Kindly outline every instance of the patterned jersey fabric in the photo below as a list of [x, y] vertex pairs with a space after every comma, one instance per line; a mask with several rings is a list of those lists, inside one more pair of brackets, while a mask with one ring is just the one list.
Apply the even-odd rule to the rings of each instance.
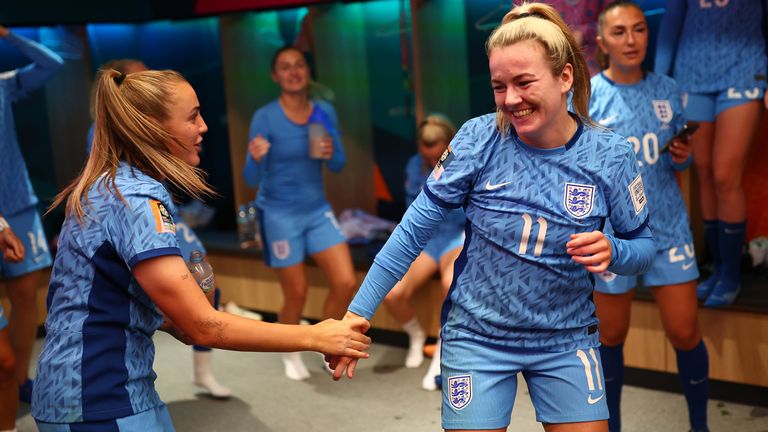
[[669, 152], [661, 153], [662, 148], [685, 123], [679, 90], [674, 80], [665, 76], [647, 73], [642, 81], [630, 85], [616, 84], [601, 73], [592, 78], [592, 94], [590, 102], [590, 117], [605, 127], [626, 138], [633, 147], [646, 189], [650, 212], [649, 225], [654, 235], [658, 250], [691, 243], [691, 238], [687, 210], [676, 180], [674, 166]]
[[155, 374], [152, 368], [154, 357], [153, 334], [164, 320], [155, 305], [132, 276], [132, 267], [145, 260], [163, 255], [180, 255], [174, 224], [170, 215], [175, 211], [170, 195], [162, 184], [123, 163], [117, 171], [116, 186], [126, 202], [115, 196], [97, 183], [90, 189], [87, 215], [80, 225], [73, 217], [66, 217], [60, 237], [60, 244], [53, 267], [47, 300], [48, 312], [46, 323], [47, 334], [37, 370], [31, 414], [41, 422], [66, 423], [112, 419], [135, 414], [162, 405], [154, 386]]

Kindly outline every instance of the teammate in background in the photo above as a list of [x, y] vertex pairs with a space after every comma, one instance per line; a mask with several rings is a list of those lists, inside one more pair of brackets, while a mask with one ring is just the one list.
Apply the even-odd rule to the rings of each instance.
[[768, 57], [766, 53], [766, 34], [762, 28], [768, 9], [768, 0], [737, 1], [683, 0], [668, 0], [659, 35], [655, 64], [655, 72], [673, 76], [684, 92], [685, 115], [687, 119], [700, 122], [700, 128], [692, 137], [691, 143], [699, 179], [701, 208], [704, 221], [707, 246], [715, 265], [715, 272], [698, 286], [698, 295], [706, 307], [718, 307], [732, 304], [740, 290], [740, 260], [745, 237], [747, 213], [742, 181], [750, 145], [756, 134], [763, 104], [768, 105], [768, 97], [765, 92], [768, 69]]
[[[397, 283], [385, 298], [384, 303], [391, 315], [398, 321], [409, 336], [409, 348], [405, 363], [408, 368], [418, 367], [423, 361], [423, 351], [426, 334], [419, 322], [410, 300], [417, 289], [429, 281], [435, 273], [439, 272], [444, 299], [450, 287], [453, 277], [454, 262], [459, 255], [464, 239], [464, 227], [466, 219], [462, 209], [457, 209], [449, 213], [447, 219], [438, 229], [408, 270], [401, 281]], [[453, 138], [456, 132], [455, 126], [445, 117], [433, 114], [427, 117], [419, 126], [417, 131], [418, 153], [409, 160], [406, 169], [406, 199], [408, 207], [414, 201], [423, 188], [429, 174], [433, 169]], [[422, 387], [426, 390], [436, 390], [435, 377], [440, 375], [440, 352], [438, 344], [427, 372], [422, 381]]]
[[28, 172], [17, 141], [11, 104], [24, 98], [44, 84], [64, 63], [59, 56], [42, 45], [18, 35], [0, 25], [0, 39], [12, 45], [33, 62], [29, 66], [0, 74], [0, 164], [0, 214], [4, 215], [23, 241], [26, 252], [23, 261], [16, 263], [0, 259], [0, 278], [4, 279], [12, 309], [9, 320], [9, 335], [16, 359], [16, 375], [20, 400], [30, 403], [33, 382], [28, 378], [30, 360], [37, 330], [37, 290], [41, 269], [51, 266], [51, 258], [41, 220], [36, 207], [38, 199], [32, 188]]
[[74, 430], [173, 431], [171, 419], [153, 384], [156, 375], [152, 369], [154, 357], [153, 333], [161, 328], [186, 343], [245, 351], [279, 351], [314, 350], [326, 353], [364, 356], [370, 339], [352, 328], [364, 329], [365, 321], [345, 322], [327, 320], [313, 326], [286, 326], [242, 318], [214, 309], [190, 273], [182, 259], [171, 215], [175, 207], [165, 183], [197, 199], [212, 193], [198, 168], [202, 137], [207, 130], [195, 92], [181, 75], [173, 71], [146, 71], [127, 75], [110, 69], [98, 77], [95, 101], [96, 125], [93, 150], [81, 174], [56, 197], [51, 209], [66, 201], [66, 215], [50, 283], [48, 301], [47, 334], [39, 362], [31, 412], [41, 432]]
[[[345, 164], [345, 156], [339, 134], [336, 113], [330, 104], [311, 98], [309, 90], [310, 81], [309, 70], [303, 54], [295, 47], [284, 47], [274, 54], [271, 66], [271, 78], [281, 87], [280, 97], [256, 111], [251, 122], [248, 147], [243, 175], [247, 184], [253, 187], [258, 186], [257, 203], [264, 247], [264, 264], [275, 269], [283, 291], [284, 302], [278, 316], [279, 322], [287, 324], [299, 323], [307, 295], [308, 287], [303, 259], [308, 255], [314, 259], [330, 283], [330, 290], [323, 307], [323, 318], [342, 318], [349, 303], [355, 283], [351, 254], [331, 208], [324, 195], [322, 165], [334, 172], [339, 172]], [[309, 119], [320, 120], [329, 134], [322, 140], [321, 158], [310, 158], [308, 140]], [[283, 355], [284, 371], [289, 379], [306, 380], [310, 375], [298, 352]]]
[[[459, 130], [420, 194], [378, 256], [349, 308], [347, 318], [370, 318], [381, 300], [402, 276], [450, 210], [464, 206], [467, 218], [466, 239], [455, 268], [454, 281], [443, 307], [442, 345], [443, 429], [505, 431], [509, 423], [516, 392], [518, 372], [526, 379], [537, 417], [547, 431], [606, 431], [608, 414], [598, 349], [599, 340], [592, 296], [595, 275], [607, 269], [619, 274], [635, 274], [650, 269], [656, 248], [647, 224], [648, 212], [641, 178], [631, 146], [620, 136], [592, 125], [587, 108], [590, 92], [587, 66], [570, 31], [556, 10], [538, 2], [514, 7], [487, 40], [490, 75], [498, 112], [472, 119]], [[328, 357], [336, 379], [354, 376], [355, 359]], [[604, 234], [600, 230], [609, 218], [615, 234]], [[567, 106], [571, 92], [575, 113], [568, 113]]]
[[[231, 394], [231, 390], [218, 382], [213, 374], [212, 359], [212, 351], [209, 347], [193, 345], [193, 383], [199, 387], [204, 388], [215, 398], [228, 398]], [[176, 235], [183, 260], [189, 260], [192, 252], [197, 250], [207, 257], [205, 248], [193, 230], [183, 221], [177, 207], [175, 212], [171, 215], [176, 226]], [[95, 78], [97, 82], [101, 71], [115, 70], [122, 73], [127, 74], [149, 70], [143, 62], [133, 59], [120, 59], [106, 62], [100, 68]], [[90, 127], [87, 140], [87, 151], [89, 155], [92, 148], [95, 129], [95, 121]], [[213, 307], [218, 309], [221, 292], [219, 288], [215, 287]], [[96, 86], [94, 85], [92, 93], [92, 100], [94, 99]], [[91, 112], [93, 118], [96, 112]], [[92, 105], [92, 111], [96, 108]]]
[[[590, 116], [604, 126], [625, 137], [633, 145], [643, 178], [650, 211], [649, 225], [656, 241], [656, 258], [650, 270], [642, 276], [644, 286], [649, 287], [659, 307], [665, 332], [676, 353], [678, 370], [688, 405], [692, 431], [707, 431], [708, 356], [699, 327], [696, 282], [698, 275], [686, 206], [676, 181], [675, 172], [686, 169], [691, 163], [690, 146], [685, 139], [672, 139], [676, 132], [682, 129], [685, 123], [679, 89], [672, 78], [644, 71], [642, 67], [648, 44], [648, 26], [640, 6], [628, 1], [620, 0], [609, 4], [598, 18], [598, 43], [604, 58], [603, 72], [593, 77]], [[610, 413], [609, 431], [616, 432], [621, 430], [620, 402], [624, 370], [623, 347], [629, 330], [631, 306], [637, 276], [618, 276], [607, 271], [596, 279], [594, 300], [599, 321], [600, 349], [606, 386], [606, 396]], [[671, 142], [668, 153], [660, 151], [664, 143]]]
[[[16, 360], [9, 336], [8, 323], [2, 305], [0, 305], [0, 432], [15, 432], [15, 421], [19, 398], [18, 384], [15, 370]], [[17, 263], [23, 260], [25, 253], [24, 246], [20, 239], [14, 234], [9, 224], [0, 213], [0, 251], [3, 261], [11, 263]]]

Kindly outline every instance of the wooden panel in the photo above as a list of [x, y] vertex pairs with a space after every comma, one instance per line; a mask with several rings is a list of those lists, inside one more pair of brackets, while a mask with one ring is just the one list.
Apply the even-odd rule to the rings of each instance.
[[659, 313], [655, 303], [636, 301], [632, 305], [630, 329], [624, 349], [625, 355], [625, 364], [629, 366], [662, 371], [666, 370], [667, 344]]
[[[282, 306], [283, 298], [280, 286], [274, 271], [265, 266], [262, 261], [253, 258], [219, 255], [209, 253], [208, 257], [216, 272], [217, 285], [222, 289], [222, 302], [233, 301], [244, 307], [267, 312], [277, 313]], [[437, 336], [439, 329], [439, 312], [441, 295], [439, 281], [434, 280], [420, 290], [414, 295], [413, 302], [421, 322], [431, 336]], [[309, 292], [303, 316], [314, 319], [321, 319], [323, 303], [327, 294], [327, 281], [319, 268], [309, 265], [307, 269]], [[371, 321], [374, 327], [400, 332], [400, 325], [387, 312], [383, 306], [376, 313]], [[358, 271], [356, 275], [358, 287], [365, 277], [365, 273]]]

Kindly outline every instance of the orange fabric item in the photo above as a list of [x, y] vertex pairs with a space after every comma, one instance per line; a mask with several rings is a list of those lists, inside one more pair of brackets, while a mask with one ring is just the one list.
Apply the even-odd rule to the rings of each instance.
[[393, 202], [393, 198], [385, 181], [378, 164], [374, 163], [373, 172], [374, 184], [374, 188], [375, 198], [382, 201], [389, 202]]

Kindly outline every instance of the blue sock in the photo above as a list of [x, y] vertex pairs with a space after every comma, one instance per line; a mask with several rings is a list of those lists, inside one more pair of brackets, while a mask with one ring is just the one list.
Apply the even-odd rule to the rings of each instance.
[[722, 264], [721, 279], [725, 280], [738, 282], [740, 279], [740, 268], [742, 251], [745, 238], [746, 222], [736, 223], [728, 223], [720, 220], [718, 227], [718, 231], [719, 253]]
[[717, 307], [731, 304], [734, 300], [740, 288], [741, 276], [740, 271], [742, 250], [745, 237], [746, 226], [746, 222], [736, 223], [731, 223], [720, 221], [718, 225], [718, 234], [719, 252], [721, 263], [721, 268], [717, 285], [715, 287], [705, 303], [705, 306]]
[[699, 299], [704, 299], [711, 293], [719, 278], [719, 274], [721, 265], [720, 260], [720, 255], [718, 241], [718, 220], [704, 220], [704, 226], [707, 249], [712, 260], [714, 268], [713, 273], [705, 280], [698, 284], [697, 293]]
[[621, 395], [624, 378], [624, 366], [623, 345], [613, 346], [600, 345], [600, 352], [604, 377], [606, 397], [610, 417], [608, 423], [610, 432], [619, 432], [621, 428], [621, 414], [620, 407]]
[[709, 366], [707, 349], [702, 339], [696, 347], [689, 351], [683, 351], [676, 349], [677, 366], [683, 389], [688, 407], [691, 429], [695, 431], [707, 431], [707, 423], [708, 381], [709, 380], [708, 371]]

